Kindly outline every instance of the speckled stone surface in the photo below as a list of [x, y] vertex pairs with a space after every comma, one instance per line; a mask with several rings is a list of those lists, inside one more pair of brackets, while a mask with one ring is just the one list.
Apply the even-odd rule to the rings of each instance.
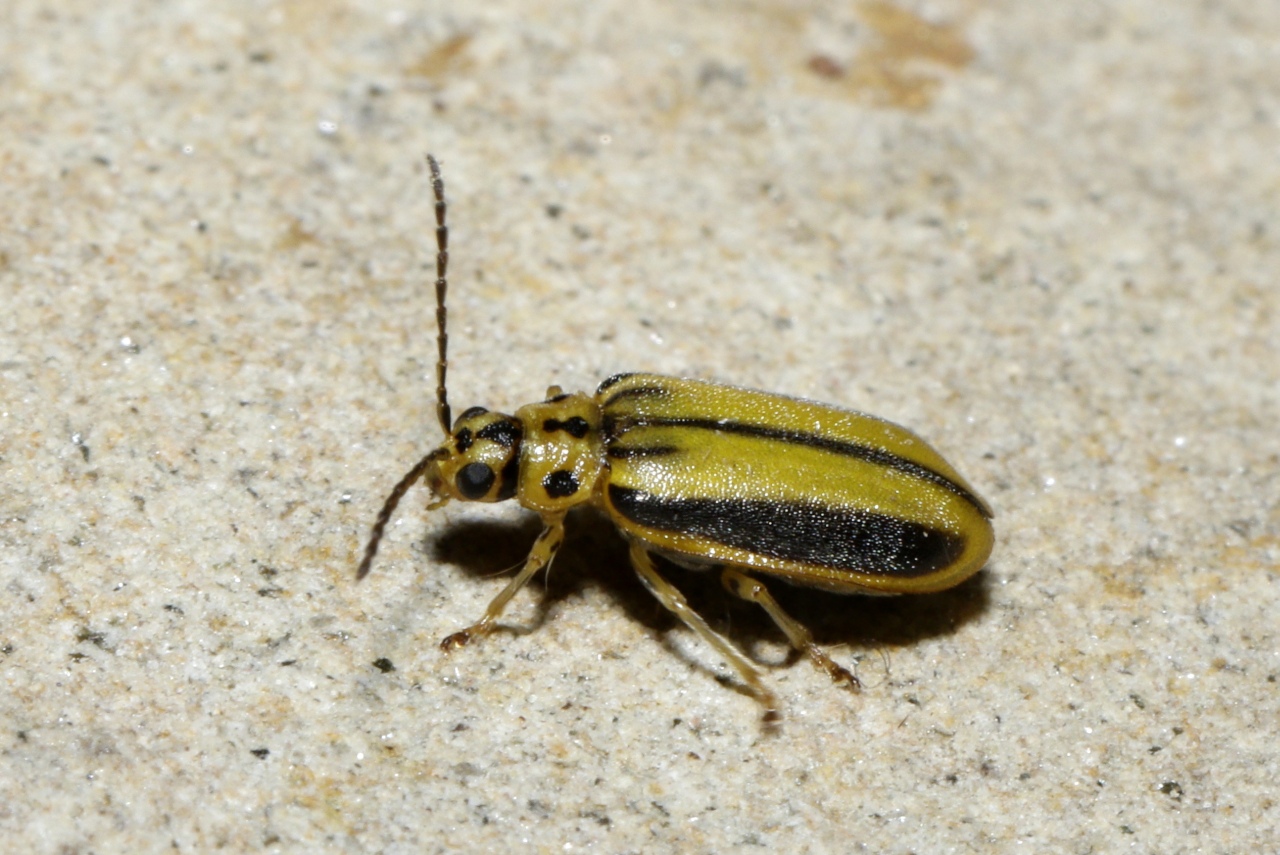
[[[1280, 4], [1251, 1], [652, 3], [45, 3], [11, 0], [0, 15], [0, 832], [12, 852], [144, 852], [1260, 852], [1280, 847], [1280, 636], [1280, 225]], [[717, 658], [648, 597], [605, 517], [577, 513], [554, 571], [518, 596], [497, 635], [446, 657], [436, 642], [479, 617], [538, 530], [517, 506], [455, 506], [427, 515], [421, 488], [403, 504], [370, 579], [353, 582], [361, 548], [386, 491], [435, 442], [431, 206], [422, 153], [445, 162], [452, 228], [452, 401], [509, 410], [540, 397], [551, 382], [586, 391], [617, 370], [648, 370], [729, 381], [863, 409], [911, 426], [940, 448], [997, 508], [998, 551], [980, 576], [943, 595], [891, 600], [776, 591], [866, 686], [855, 696], [790, 656], [768, 619], [722, 595], [714, 578], [668, 568], [697, 608], [760, 662], [786, 713], [778, 733], [763, 731], [758, 707]]]

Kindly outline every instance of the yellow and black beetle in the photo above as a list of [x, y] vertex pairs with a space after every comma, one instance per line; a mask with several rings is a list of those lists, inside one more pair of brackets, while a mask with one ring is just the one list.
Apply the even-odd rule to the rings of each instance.
[[425, 477], [439, 508], [451, 500], [491, 502], [513, 499], [541, 516], [544, 525], [523, 566], [475, 624], [443, 640], [447, 651], [491, 632], [510, 599], [553, 559], [564, 538], [564, 516], [573, 506], [592, 503], [603, 510], [629, 541], [632, 567], [656, 598], [731, 663], [765, 708], [767, 722], [778, 719], [776, 700], [748, 659], [690, 608], [683, 595], [657, 572], [654, 553], [690, 567], [718, 567], [727, 590], [764, 608], [792, 643], [835, 680], [856, 689], [858, 680], [815, 645], [810, 631], [783, 611], [754, 573], [838, 593], [896, 594], [933, 592], [954, 586], [981, 569], [993, 548], [992, 511], [956, 470], [915, 433], [882, 419], [805, 400], [700, 381], [647, 374], [618, 374], [604, 381], [594, 395], [566, 394], [553, 385], [545, 401], [522, 407], [512, 416], [473, 407], [452, 421], [446, 392], [448, 236], [443, 182], [437, 161], [428, 155], [437, 220], [437, 417], [446, 437], [444, 443], [417, 463], [392, 490], [379, 514], [357, 575], [365, 578], [389, 520], [408, 488]]

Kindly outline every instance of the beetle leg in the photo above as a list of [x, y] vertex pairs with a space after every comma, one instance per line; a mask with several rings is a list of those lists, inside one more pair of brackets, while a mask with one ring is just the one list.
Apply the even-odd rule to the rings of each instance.
[[761, 582], [734, 568], [726, 567], [722, 572], [721, 579], [724, 586], [737, 597], [759, 604], [786, 635], [794, 648], [806, 654], [815, 665], [824, 671], [837, 683], [846, 683], [855, 691], [861, 687], [860, 681], [851, 672], [839, 665], [817, 646], [810, 631], [783, 610]]
[[732, 665], [765, 709], [764, 720], [767, 724], [780, 720], [777, 698], [764, 685], [757, 671], [746, 658], [726, 639], [715, 631], [690, 606], [682, 593], [662, 577], [657, 571], [651, 556], [640, 542], [632, 541], [630, 545], [630, 557], [634, 568], [644, 584], [660, 603], [711, 646]]
[[522, 569], [489, 604], [483, 617], [476, 623], [445, 638], [440, 645], [446, 652], [465, 645], [475, 639], [488, 634], [496, 628], [496, 622], [513, 596], [521, 590], [537, 572], [550, 564], [564, 539], [563, 515], [543, 517], [544, 529], [535, 541]]

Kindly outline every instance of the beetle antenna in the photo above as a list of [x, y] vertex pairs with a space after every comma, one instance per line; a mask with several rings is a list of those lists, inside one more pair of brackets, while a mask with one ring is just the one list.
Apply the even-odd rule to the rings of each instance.
[[356, 576], [357, 582], [368, 575], [375, 557], [386, 526], [402, 498], [429, 466], [440, 458], [439, 448], [424, 457], [398, 482], [386, 499], [374, 525]]
[[[435, 200], [436, 238], [437, 246], [435, 287], [437, 303], [436, 315], [438, 331], [437, 390], [437, 417], [446, 438], [450, 437], [452, 417], [446, 391], [447, 359], [447, 311], [446, 307], [448, 251], [448, 230], [446, 222], [446, 205], [443, 180], [438, 162], [430, 153], [425, 157], [430, 168], [432, 188]], [[361, 562], [357, 571], [357, 580], [363, 579], [369, 573], [387, 524], [402, 498], [433, 462], [439, 459], [439, 448], [424, 457], [398, 482], [386, 499], [374, 525]]]
[[438, 331], [437, 392], [437, 417], [446, 438], [450, 436], [452, 419], [446, 391], [447, 359], [447, 319], [446, 298], [447, 294], [448, 232], [446, 221], [446, 205], [443, 181], [438, 161], [429, 153], [426, 157], [430, 170], [432, 186], [435, 200], [436, 238], [437, 245], [435, 290], [437, 302], [436, 314]]

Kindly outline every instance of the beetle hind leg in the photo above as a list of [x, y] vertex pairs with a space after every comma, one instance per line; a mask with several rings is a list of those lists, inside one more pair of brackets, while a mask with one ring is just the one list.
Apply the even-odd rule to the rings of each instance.
[[810, 631], [802, 624], [784, 611], [761, 582], [732, 567], [727, 567], [722, 571], [721, 580], [725, 588], [738, 597], [758, 604], [765, 610], [787, 637], [794, 648], [806, 654], [815, 666], [826, 672], [834, 682], [846, 684], [855, 691], [862, 685], [856, 676], [833, 660], [816, 644]]
[[765, 687], [758, 672], [741, 652], [726, 639], [710, 627], [703, 618], [693, 610], [681, 592], [667, 581], [657, 572], [652, 556], [640, 543], [632, 541], [630, 545], [630, 557], [634, 568], [644, 584], [660, 603], [677, 617], [729, 662], [765, 709], [764, 720], [768, 725], [780, 720], [779, 705], [773, 693]]
[[564, 539], [563, 515], [544, 519], [544, 529], [535, 541], [522, 569], [490, 603], [480, 621], [447, 637], [440, 643], [440, 647], [447, 652], [463, 646], [475, 639], [491, 633], [497, 626], [497, 622], [508, 603], [530, 580], [537, 572], [550, 564]]

